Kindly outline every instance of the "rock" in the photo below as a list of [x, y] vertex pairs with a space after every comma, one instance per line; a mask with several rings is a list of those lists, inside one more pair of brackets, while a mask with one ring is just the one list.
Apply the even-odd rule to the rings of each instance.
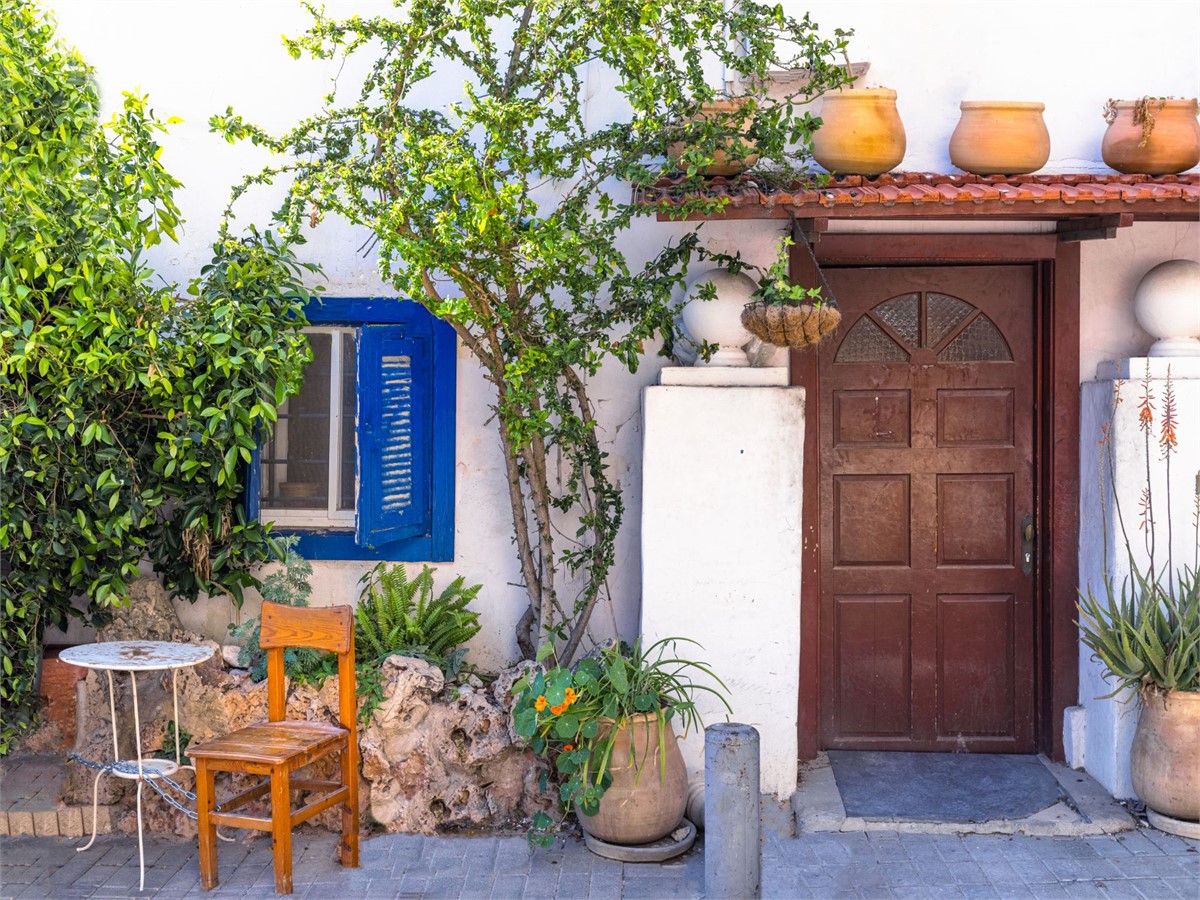
[[466, 685], [439, 697], [444, 681], [441, 671], [425, 661], [393, 656], [384, 662], [385, 698], [361, 737], [364, 777], [371, 782], [371, 815], [391, 831], [433, 833], [440, 828], [495, 825], [530, 814], [543, 806], [537, 792], [540, 764], [530, 751], [515, 746], [509, 735], [510, 701], [499, 703], [491, 690]]
[[241, 646], [236, 644], [221, 645], [221, 655], [223, 660], [227, 667], [234, 669], [239, 667], [239, 660], [241, 652]]
[[156, 577], [142, 575], [131, 584], [128, 591], [128, 604], [114, 608], [112, 621], [98, 631], [97, 641], [133, 640], [168, 641], [181, 639], [184, 630], [180, 620], [165, 590]]

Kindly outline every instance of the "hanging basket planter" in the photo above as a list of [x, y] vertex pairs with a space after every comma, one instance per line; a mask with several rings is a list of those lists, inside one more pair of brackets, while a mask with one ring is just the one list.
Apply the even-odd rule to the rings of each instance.
[[815, 345], [837, 328], [841, 320], [841, 315], [836, 306], [826, 303], [791, 305], [761, 301], [745, 304], [741, 316], [741, 322], [745, 328], [765, 343], [783, 347], [800, 348]]

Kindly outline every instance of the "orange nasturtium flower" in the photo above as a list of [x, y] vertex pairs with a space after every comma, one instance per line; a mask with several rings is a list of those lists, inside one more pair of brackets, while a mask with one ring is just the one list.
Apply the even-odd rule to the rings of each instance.
[[568, 704], [564, 702], [565, 703], [557, 705], [550, 708], [551, 713], [555, 715], [560, 715], [567, 710]]
[[547, 705], [547, 701], [545, 695], [539, 695], [535, 702], [534, 706], [536, 711], [540, 712], [544, 710]]
[[574, 749], [574, 745], [569, 743], [564, 745], [563, 750], [565, 752], [571, 751]]
[[568, 687], [565, 692], [565, 703], [569, 706], [575, 702], [579, 698], [573, 688]]

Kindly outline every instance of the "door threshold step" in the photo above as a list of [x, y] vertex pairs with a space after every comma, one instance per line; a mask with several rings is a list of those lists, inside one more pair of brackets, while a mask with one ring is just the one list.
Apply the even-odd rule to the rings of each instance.
[[1037, 757], [1061, 786], [1068, 798], [1030, 815], [1014, 819], [991, 819], [973, 822], [940, 822], [898, 817], [848, 816], [828, 755], [822, 752], [817, 758], [800, 764], [798, 790], [791, 800], [798, 833], [882, 831], [922, 834], [1019, 834], [1037, 836], [1103, 835], [1133, 830], [1138, 826], [1132, 815], [1116, 801], [1088, 774], [1050, 761], [1042, 756]]

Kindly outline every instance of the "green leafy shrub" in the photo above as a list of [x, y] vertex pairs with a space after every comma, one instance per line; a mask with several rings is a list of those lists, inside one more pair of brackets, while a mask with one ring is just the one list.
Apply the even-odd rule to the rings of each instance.
[[482, 585], [466, 588], [464, 576], [456, 577], [438, 596], [434, 596], [433, 569], [424, 565], [420, 574], [410, 580], [403, 565], [388, 565], [381, 563], [363, 577], [364, 588], [357, 618], [356, 652], [360, 662], [378, 663], [388, 656], [397, 653], [425, 659], [441, 667], [449, 679], [455, 677], [460, 670], [466, 651], [462, 646], [480, 631], [479, 614], [469, 609], [470, 602], [478, 595]]
[[[282, 566], [264, 579], [260, 592], [265, 601], [299, 607], [307, 607], [312, 590], [309, 580], [312, 573], [311, 564], [295, 550], [296, 537], [289, 537], [279, 542], [282, 550]], [[285, 671], [289, 678], [304, 682], [321, 681], [328, 675], [336, 672], [336, 655], [309, 648], [287, 648], [284, 652]], [[260, 646], [261, 620], [256, 617], [238, 626], [230, 626], [231, 636], [242, 644], [239, 656], [239, 665], [250, 670], [251, 678], [258, 683], [267, 678], [266, 653]]]
[[[303, 265], [268, 232], [217, 242], [213, 260], [184, 292], [155, 278], [143, 259], [147, 249], [174, 235], [181, 218], [172, 194], [180, 185], [161, 164], [159, 138], [171, 121], [157, 118], [145, 97], [126, 94], [121, 110], [104, 125], [93, 73], [79, 55], [55, 40], [53, 24], [30, 1], [0, 0], [0, 482], [0, 595], [2, 651], [0, 755], [32, 720], [31, 688], [46, 625], [63, 625], [72, 613], [101, 622], [109, 606], [122, 603], [142, 559], [150, 560], [170, 591], [194, 600], [198, 593], [228, 594], [238, 603], [246, 586], [256, 584], [249, 567], [268, 556], [267, 531], [242, 513], [242, 466], [276, 418], [277, 406], [298, 389], [305, 359]], [[82, 614], [72, 609], [72, 597], [87, 598]]]

